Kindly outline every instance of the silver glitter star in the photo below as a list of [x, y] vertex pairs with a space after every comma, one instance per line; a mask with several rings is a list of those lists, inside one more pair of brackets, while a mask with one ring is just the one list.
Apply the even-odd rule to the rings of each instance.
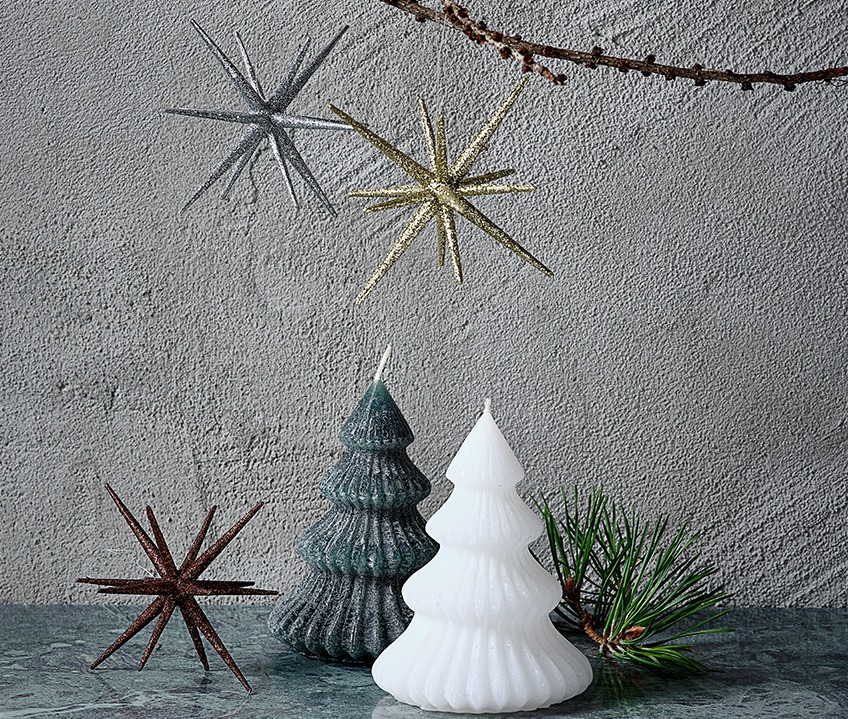
[[301, 48], [288, 70], [284, 82], [269, 96], [264, 93], [240, 35], [234, 34], [245, 68], [247, 79], [196, 21], [190, 22], [220, 64], [247, 105], [247, 110], [243, 111], [170, 108], [164, 112], [242, 124], [246, 126], [238, 142], [229, 154], [217, 166], [180, 210], [185, 211], [232, 167], [232, 172], [222, 192], [222, 198], [228, 197], [230, 190], [266, 137], [269, 141], [271, 148], [284, 177], [293, 203], [298, 205], [289, 170], [290, 164], [332, 216], [336, 216], [336, 211], [295, 147], [287, 130], [301, 129], [316, 130], [351, 130], [350, 126], [338, 121], [288, 114], [287, 108], [348, 28], [344, 27], [324, 49], [320, 51], [306, 67], [298, 73], [308, 47], [308, 42]]

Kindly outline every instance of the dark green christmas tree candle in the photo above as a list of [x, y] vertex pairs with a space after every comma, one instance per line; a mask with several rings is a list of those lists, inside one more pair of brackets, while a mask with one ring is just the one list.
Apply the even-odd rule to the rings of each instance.
[[369, 664], [404, 631], [413, 616], [400, 594], [404, 581], [433, 557], [439, 545], [425, 533], [425, 522], [415, 506], [430, 493], [430, 483], [405, 453], [415, 436], [379, 376], [389, 353], [387, 349], [377, 374], [340, 433], [346, 450], [320, 483], [320, 492], [333, 503], [331, 510], [300, 539], [298, 550], [308, 565], [307, 576], [290, 596], [277, 602], [268, 620], [271, 633], [301, 653], [322, 659]]

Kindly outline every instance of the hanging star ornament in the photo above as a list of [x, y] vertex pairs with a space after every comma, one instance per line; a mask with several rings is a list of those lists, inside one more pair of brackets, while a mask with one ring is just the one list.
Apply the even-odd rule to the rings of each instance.
[[178, 569], [150, 505], [145, 508], [153, 535], [152, 539], [108, 484], [107, 490], [158, 572], [159, 576], [140, 579], [119, 579], [79, 578], [77, 582], [101, 585], [99, 593], [154, 595], [158, 596], [90, 667], [96, 667], [158, 616], [158, 620], [138, 666], [139, 671], [144, 667], [175, 609], [179, 609], [204, 669], [208, 671], [209, 666], [200, 636], [201, 632], [246, 689], [251, 692], [249, 684], [196, 600], [195, 596], [226, 595], [276, 595], [277, 591], [252, 589], [253, 582], [202, 580], [198, 578], [263, 505], [262, 501], [255, 506], [206, 550], [200, 555], [200, 550], [217, 508], [211, 508], [183, 561]]
[[423, 99], [419, 101], [420, 116], [431, 169], [427, 169], [343, 111], [331, 105], [330, 109], [410, 176], [416, 183], [386, 188], [351, 191], [351, 197], [391, 198], [368, 207], [366, 211], [388, 210], [409, 205], [420, 205], [385, 258], [356, 299], [356, 305], [363, 301], [434, 217], [436, 222], [437, 255], [439, 266], [444, 265], [446, 249], [450, 256], [456, 281], [462, 284], [463, 274], [456, 229], [456, 213], [461, 215], [537, 269], [550, 277], [553, 272], [468, 201], [467, 197], [533, 191], [535, 187], [528, 184], [499, 184], [494, 182], [513, 173], [514, 169], [505, 169], [472, 176], [467, 175], [527, 83], [527, 78], [523, 78], [501, 104], [452, 164], [448, 164], [444, 118], [440, 111], [435, 134]]
[[181, 108], [165, 109], [166, 113], [196, 117], [239, 124], [244, 126], [241, 136], [231, 152], [219, 163], [206, 180], [186, 202], [181, 211], [185, 211], [219, 179], [232, 168], [231, 174], [222, 192], [222, 198], [227, 198], [234, 184], [266, 138], [284, 178], [293, 204], [298, 205], [289, 167], [293, 168], [330, 214], [336, 216], [336, 211], [293, 143], [289, 132], [296, 129], [315, 130], [351, 130], [347, 124], [332, 120], [290, 114], [287, 109], [348, 28], [344, 27], [331, 41], [304, 69], [300, 69], [308, 47], [308, 42], [302, 46], [290, 66], [282, 84], [270, 95], [265, 94], [240, 36], [235, 32], [235, 37], [242, 59], [247, 77], [241, 72], [197, 22], [192, 21], [192, 25], [210, 50], [246, 104], [247, 110], [216, 110]]

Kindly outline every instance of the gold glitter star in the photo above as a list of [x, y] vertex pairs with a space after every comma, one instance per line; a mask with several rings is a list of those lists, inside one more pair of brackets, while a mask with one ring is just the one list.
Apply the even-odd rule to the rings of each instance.
[[493, 182], [514, 173], [514, 169], [505, 169], [467, 177], [469, 170], [482, 152], [527, 83], [526, 77], [519, 82], [453, 163], [449, 165], [443, 115], [439, 112], [435, 134], [423, 99], [418, 102], [431, 170], [427, 169], [343, 111], [331, 105], [330, 109], [408, 174], [417, 183], [385, 188], [350, 191], [350, 196], [391, 199], [367, 207], [366, 211], [386, 210], [409, 205], [420, 205], [385, 258], [356, 299], [356, 304], [360, 304], [434, 217], [436, 221], [438, 265], [444, 265], [446, 248], [450, 255], [457, 282], [461, 284], [463, 276], [455, 223], [457, 212], [537, 269], [549, 276], [554, 273], [466, 199], [473, 196], [534, 191], [535, 187], [528, 184], [500, 184]]

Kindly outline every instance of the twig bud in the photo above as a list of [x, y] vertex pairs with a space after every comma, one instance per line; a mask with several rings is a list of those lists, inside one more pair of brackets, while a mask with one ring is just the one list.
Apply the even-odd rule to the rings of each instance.
[[[656, 56], [653, 54], [649, 54], [644, 58], [644, 62], [648, 64], [656, 64]], [[648, 77], [652, 74], [651, 72], [646, 70], [642, 70], [641, 73], [643, 76]]]

